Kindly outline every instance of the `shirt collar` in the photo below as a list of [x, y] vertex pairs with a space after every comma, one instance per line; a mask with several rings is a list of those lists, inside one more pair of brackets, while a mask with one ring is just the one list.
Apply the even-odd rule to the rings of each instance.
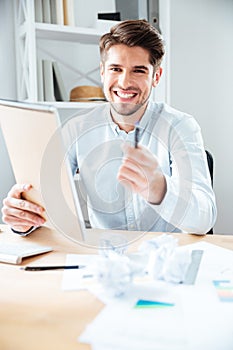
[[[142, 136], [142, 134], [145, 130], [151, 118], [153, 112], [152, 103], [153, 102], [149, 101], [146, 109], [141, 119], [138, 124], [138, 126], [140, 129], [140, 133]], [[112, 120], [111, 116], [110, 107], [110, 103], [108, 103], [108, 108], [107, 110], [109, 123], [112, 130], [113, 130], [114, 134], [118, 136], [123, 134], [123, 133], [127, 134], [122, 130], [121, 130], [117, 124]], [[131, 131], [134, 132], [134, 131], [135, 130]]]

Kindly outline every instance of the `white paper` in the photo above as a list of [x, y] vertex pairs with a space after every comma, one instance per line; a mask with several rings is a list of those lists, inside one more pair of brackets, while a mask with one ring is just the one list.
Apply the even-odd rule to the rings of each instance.
[[129, 349], [140, 350], [144, 349], [151, 350], [162, 349], [186, 350], [187, 341], [186, 336], [183, 332], [184, 327], [183, 322], [182, 311], [177, 303], [174, 307], [150, 309], [136, 309], [124, 303], [109, 304], [87, 328], [78, 341], [91, 343], [94, 349], [119, 349], [124, 350]]
[[[156, 309], [134, 309], [132, 303], [127, 303], [126, 299], [116, 301], [108, 304], [104, 309], [90, 325], [86, 329], [78, 341], [90, 343], [95, 350], [112, 349], [122, 350], [131, 349], [137, 350], [141, 349], [154, 350], [172, 350], [176, 349], [183, 350], [194, 350], [198, 349], [203, 350], [233, 350], [233, 303], [221, 303], [218, 299], [215, 289], [212, 285], [206, 286], [191, 286], [183, 285], [173, 286], [165, 285], [161, 288], [158, 286], [153, 293], [148, 294], [148, 298], [158, 299], [164, 297], [163, 293], [175, 302], [175, 306], [168, 308]], [[166, 293], [163, 292], [167, 287]]]
[[[219, 300], [216, 289], [212, 283], [213, 279], [232, 277], [233, 257], [233, 252], [229, 250], [204, 242], [200, 242], [183, 247], [180, 249], [200, 249], [204, 251], [195, 285], [174, 285], [159, 281], [149, 282], [143, 281], [134, 283], [123, 298], [103, 298], [105, 291], [99, 291], [91, 286], [90, 290], [103, 300], [107, 301], [107, 305], [91, 324], [85, 330], [78, 341], [90, 343], [93, 350], [126, 350], [130, 349], [139, 350], [143, 349], [150, 350], [197, 350], [233, 350], [233, 303], [226, 303]], [[133, 307], [135, 302], [140, 298], [169, 302], [174, 302], [175, 306], [168, 308], [160, 308], [138, 309]]]
[[196, 280], [196, 285], [207, 285], [212, 284], [213, 279], [224, 279], [228, 278], [233, 280], [233, 251], [205, 242], [198, 242], [190, 245], [182, 246], [181, 249], [190, 249], [192, 250], [199, 249], [204, 251], [199, 269]]
[[65, 291], [79, 290], [88, 289], [88, 284], [94, 284], [97, 282], [93, 278], [93, 266], [97, 263], [99, 256], [97, 255], [90, 255], [72, 254], [68, 254], [66, 258], [66, 265], [80, 265], [85, 266], [85, 268], [75, 269], [68, 269], [63, 271], [62, 289]]
[[185, 327], [184, 330], [187, 335], [188, 343], [188, 350], [204, 349], [205, 350], [233, 350], [233, 303], [228, 303], [220, 302], [215, 289], [211, 283], [209, 286], [182, 286], [180, 293], [184, 315], [184, 323]]

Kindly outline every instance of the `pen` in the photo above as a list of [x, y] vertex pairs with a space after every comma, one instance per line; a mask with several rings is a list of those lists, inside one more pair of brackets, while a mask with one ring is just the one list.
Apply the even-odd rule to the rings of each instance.
[[134, 145], [136, 149], [138, 146], [139, 138], [139, 134], [140, 130], [138, 126], [137, 125], [136, 123], [135, 130], [135, 132]]
[[59, 265], [57, 266], [27, 266], [24, 268], [22, 268], [23, 270], [28, 271], [43, 271], [48, 270], [65, 269], [78, 269], [86, 267], [82, 265], [65, 265], [59, 266]]

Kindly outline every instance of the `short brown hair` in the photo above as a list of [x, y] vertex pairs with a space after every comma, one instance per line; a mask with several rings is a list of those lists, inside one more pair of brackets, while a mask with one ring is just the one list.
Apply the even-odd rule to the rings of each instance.
[[143, 48], [149, 52], [150, 58], [150, 62], [155, 69], [160, 66], [163, 56], [165, 52], [162, 38], [160, 34], [148, 21], [144, 20], [128, 20], [120, 22], [111, 28], [110, 32], [105, 34], [101, 37], [99, 42], [100, 50], [101, 60], [104, 61], [106, 52], [110, 49], [111, 46], [119, 44], [123, 44], [130, 47], [139, 46]]

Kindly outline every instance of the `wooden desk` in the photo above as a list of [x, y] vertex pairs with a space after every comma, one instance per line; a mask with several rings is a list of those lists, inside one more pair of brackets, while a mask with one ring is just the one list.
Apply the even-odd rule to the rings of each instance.
[[[82, 332], [87, 324], [90, 323], [102, 308], [103, 304], [91, 294], [85, 291], [63, 292], [61, 289], [62, 271], [53, 271], [29, 272], [21, 270], [19, 266], [0, 263], [0, 274], [1, 278], [0, 297], [0, 350], [50, 350], [54, 349], [59, 350], [91, 349], [88, 345], [81, 344], [77, 342], [78, 337]], [[73, 253], [92, 254], [97, 252], [94, 249], [86, 248], [72, 242], [55, 232], [43, 227], [26, 238], [20, 237], [10, 232], [9, 228], [4, 225], [0, 225], [2, 232], [0, 232], [0, 242], [19, 242], [23, 239], [30, 241], [53, 246], [54, 251], [43, 255], [25, 259], [23, 265], [27, 265], [31, 263], [44, 265], [49, 264], [64, 264], [66, 253]], [[197, 242], [203, 240], [233, 250], [233, 236], [214, 235], [200, 236], [181, 234], [175, 234], [179, 239], [181, 245]], [[145, 235], [149, 238], [154, 235], [159, 235], [159, 233]]]

